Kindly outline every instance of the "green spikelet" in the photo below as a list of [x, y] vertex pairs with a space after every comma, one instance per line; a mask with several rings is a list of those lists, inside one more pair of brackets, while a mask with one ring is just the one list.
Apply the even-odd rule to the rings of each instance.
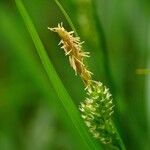
[[90, 88], [87, 89], [87, 95], [88, 97], [84, 100], [86, 101], [81, 102], [80, 107], [79, 107], [82, 114], [82, 118], [83, 118], [85, 123], [89, 129], [89, 130], [93, 136], [99, 140], [100, 140], [101, 143], [106, 144], [110, 143], [112, 142], [112, 138], [115, 133], [111, 120], [111, 116], [113, 113], [113, 108], [114, 106], [112, 102], [112, 98], [108, 88], [105, 86], [100, 82], [93, 81], [90, 87]]

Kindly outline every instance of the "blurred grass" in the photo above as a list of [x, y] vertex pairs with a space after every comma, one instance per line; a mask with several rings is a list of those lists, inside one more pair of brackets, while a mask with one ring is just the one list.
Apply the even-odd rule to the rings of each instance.
[[[0, 89], [0, 149], [8, 150], [25, 149], [34, 149], [38, 142], [39, 149], [85, 149], [78, 135], [74, 132], [73, 127], [68, 120], [68, 116], [61, 117], [64, 112], [56, 102], [58, 97], [49, 83], [46, 75], [40, 64], [40, 60], [35, 52], [35, 48], [17, 11], [14, 1], [6, 0], [1, 0], [0, 3]], [[149, 75], [136, 75], [135, 70], [139, 68], [146, 68], [150, 53], [148, 45], [149, 23], [149, 1], [145, 0], [121, 1], [116, 0], [110, 1], [100, 0], [95, 2], [97, 7], [95, 9], [103, 27], [107, 43], [108, 52], [109, 66], [115, 88], [115, 95], [116, 107], [115, 122], [119, 128], [127, 149], [148, 150], [150, 146], [148, 140], [149, 135], [148, 130], [150, 127], [148, 124], [149, 109], [148, 105], [149, 97], [148, 83]], [[77, 106], [84, 97], [83, 86], [78, 77], [74, 77], [74, 73], [68, 64], [68, 60], [63, 56], [62, 51], [55, 47], [59, 41], [56, 35], [51, 33], [47, 30], [47, 26], [56, 26], [58, 22], [63, 21], [66, 28], [71, 30], [69, 26], [66, 22], [63, 15], [54, 2], [55, 1], [27, 0], [23, 0], [24, 3], [31, 16], [42, 41], [54, 66], [66, 89], [73, 99]], [[91, 57], [89, 60], [89, 66], [95, 74], [94, 78], [102, 81], [109, 86], [103, 62], [105, 58], [99, 45], [99, 29], [95, 25], [95, 20], [93, 16], [92, 9], [91, 0], [64, 0], [61, 2], [73, 21], [82, 40], [86, 41], [84, 45], [85, 50], [90, 51]], [[43, 132], [36, 132], [36, 127], [43, 127]], [[42, 124], [48, 124], [45, 128]], [[37, 121], [39, 117], [42, 121]], [[44, 120], [44, 115], [47, 119]]]

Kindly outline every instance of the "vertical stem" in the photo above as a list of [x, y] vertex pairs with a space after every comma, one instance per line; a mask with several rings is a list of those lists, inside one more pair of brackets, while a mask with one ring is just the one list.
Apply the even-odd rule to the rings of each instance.
[[[116, 139], [113, 140], [116, 140], [116, 143], [117, 145], [116, 145], [119, 150], [126, 150], [124, 143], [123, 143], [122, 138], [120, 136], [119, 132], [117, 131], [117, 129], [114, 123], [113, 123], [113, 126], [116, 133]], [[113, 121], [112, 121], [113, 122]]]
[[110, 86], [110, 88], [113, 94], [115, 94], [115, 88], [114, 86], [112, 77], [109, 64], [108, 51], [108, 49], [105, 35], [102, 25], [101, 21], [100, 20], [97, 12], [96, 9], [97, 5], [96, 7], [96, 0], [91, 0], [92, 6], [93, 17], [94, 17], [96, 28], [98, 33], [99, 45], [99, 46], [102, 51], [103, 56], [103, 60], [105, 72], [105, 74], [107, 78], [107, 80]]
[[54, 0], [62, 12], [70, 26], [74, 32], [76, 36], [78, 36], [75, 26], [74, 26], [72, 21], [68, 14], [67, 13], [58, 0]]
[[[147, 114], [148, 128], [148, 137], [150, 137], [150, 91], [149, 93], [150, 89], [150, 74], [148, 74], [147, 77]], [[148, 50], [150, 50], [150, 28], [149, 26], [148, 33], [148, 42], [147, 40], [148, 44]], [[148, 59], [147, 66], [150, 71], [150, 55], [148, 52]], [[148, 24], [150, 25], [150, 19]]]

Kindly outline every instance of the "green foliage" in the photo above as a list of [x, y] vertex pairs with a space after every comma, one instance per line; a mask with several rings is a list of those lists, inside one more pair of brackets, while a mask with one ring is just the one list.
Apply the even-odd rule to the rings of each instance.
[[[69, 150], [82, 150], [87, 149], [87, 142], [81, 136], [81, 131], [78, 131], [73, 122], [74, 118], [70, 116], [66, 113], [66, 109], [72, 111], [68, 104], [72, 103], [79, 117], [78, 107], [80, 103], [86, 96], [83, 85], [78, 76], [74, 76], [74, 72], [70, 67], [67, 60], [57, 46], [59, 40], [57, 36], [47, 30], [48, 26], [52, 27], [57, 25], [59, 22], [63, 22], [66, 29], [72, 30], [60, 8], [57, 6], [55, 1], [45, 0], [22, 0], [23, 3], [40, 39], [34, 36], [33, 31], [29, 33], [14, 1], [6, 0], [1, 0], [0, 3], [0, 150], [47, 150], [51, 149], [58, 150], [62, 149]], [[61, 4], [71, 19], [82, 41], [87, 41], [83, 46], [85, 51], [89, 51], [91, 56], [87, 63], [89, 67], [94, 74], [93, 78], [104, 83], [108, 87], [113, 96], [115, 106], [112, 118], [116, 127], [122, 138], [127, 149], [148, 150], [149, 148], [150, 123], [148, 123], [150, 117], [149, 92], [149, 74], [136, 74], [137, 69], [149, 69], [149, 60], [150, 56], [149, 47], [149, 1], [132, 0], [120, 1], [116, 0], [112, 1], [100, 0], [61, 0]], [[52, 72], [49, 68], [50, 75], [47, 74], [37, 54], [37, 49], [42, 48], [40, 40], [48, 56], [46, 60], [50, 61]], [[63, 107], [60, 97], [64, 90], [69, 94], [69, 98], [64, 95], [61, 99], [67, 99], [67, 108]], [[54, 77], [59, 80], [58, 85], [51, 82], [49, 76]], [[84, 133], [89, 137], [86, 127], [83, 125]], [[103, 145], [101, 149], [112, 149], [111, 144], [109, 148]], [[33, 40], [39, 41], [35, 45], [30, 35], [32, 32]], [[89, 146], [93, 141], [92, 134], [89, 140]], [[78, 126], [81, 126], [82, 117]], [[117, 141], [115, 145], [121, 145]], [[97, 148], [97, 143], [93, 142]], [[63, 83], [63, 87], [59, 85]]]

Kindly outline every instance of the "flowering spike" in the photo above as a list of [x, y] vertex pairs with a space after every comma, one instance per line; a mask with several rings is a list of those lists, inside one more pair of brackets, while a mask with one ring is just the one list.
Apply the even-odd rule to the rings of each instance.
[[47, 28], [54, 32], [57, 32], [61, 39], [60, 43], [58, 44], [60, 45], [62, 44], [61, 48], [65, 51], [65, 55], [69, 55], [69, 61], [71, 66], [74, 70], [76, 75], [79, 74], [81, 78], [85, 85], [85, 89], [87, 94], [87, 98], [82, 102], [80, 104], [79, 109], [81, 112], [81, 116], [84, 120], [85, 123], [89, 129], [89, 130], [93, 136], [104, 144], [111, 143], [113, 138], [116, 134], [114, 130], [113, 125], [111, 119], [111, 117], [114, 111], [113, 110], [114, 106], [112, 102], [112, 98], [108, 88], [105, 86], [100, 82], [94, 81], [91, 76], [93, 73], [89, 71], [84, 63], [84, 59], [85, 57], [89, 57], [89, 52], [84, 52], [82, 49], [82, 45], [85, 41], [81, 42], [79, 37], [74, 37], [73, 35], [74, 31], [69, 32], [65, 30], [62, 23], [61, 23], [57, 25], [59, 26], [58, 27], [52, 28]]
[[83, 52], [82, 47], [81, 45], [85, 42], [80, 42], [80, 37], [74, 37], [73, 35], [74, 31], [67, 32], [63, 27], [61, 22], [61, 24], [58, 24], [58, 27], [51, 28], [47, 28], [54, 32], [57, 32], [61, 38], [59, 45], [63, 44], [64, 45], [60, 48], [64, 49], [66, 55], [70, 55], [69, 56], [70, 63], [75, 72], [75, 74], [79, 74], [83, 80], [85, 86], [89, 86], [91, 78], [91, 73], [84, 64], [84, 57], [89, 57], [88, 52]]

